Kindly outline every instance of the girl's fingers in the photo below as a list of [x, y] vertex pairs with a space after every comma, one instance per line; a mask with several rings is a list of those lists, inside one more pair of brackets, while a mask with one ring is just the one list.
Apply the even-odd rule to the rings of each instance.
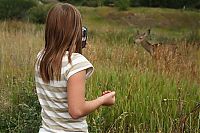
[[104, 95], [113, 91], [107, 90], [103, 92], [102, 95]]
[[103, 94], [105, 94], [110, 93], [108, 91], [104, 91]]

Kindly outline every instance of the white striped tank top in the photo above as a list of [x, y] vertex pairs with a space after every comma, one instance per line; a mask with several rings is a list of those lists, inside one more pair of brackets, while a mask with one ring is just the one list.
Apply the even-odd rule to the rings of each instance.
[[[67, 95], [67, 81], [69, 77], [78, 72], [84, 70], [86, 70], [86, 78], [90, 77], [92, 75], [94, 68], [92, 64], [82, 55], [78, 53], [72, 53], [71, 60], [72, 58], [72, 63], [71, 65], [68, 61], [68, 52], [66, 52], [66, 53], [63, 57], [62, 61], [61, 76], [61, 80], [59, 81], [51, 81], [48, 84], [44, 83], [39, 73], [39, 68], [38, 63], [36, 63], [35, 68], [35, 76], [36, 88], [39, 101], [40, 104], [42, 109], [41, 111], [42, 123], [39, 133], [74, 133], [72, 132], [79, 133], [88, 133], [88, 126], [86, 121], [86, 117], [83, 117], [78, 119], [74, 119], [70, 116], [68, 112]], [[43, 52], [39, 52], [37, 58], [37, 62], [41, 59], [42, 53]]]

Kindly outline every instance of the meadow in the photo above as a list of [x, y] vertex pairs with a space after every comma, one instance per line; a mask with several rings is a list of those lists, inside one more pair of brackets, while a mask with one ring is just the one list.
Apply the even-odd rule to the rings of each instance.
[[[180, 132], [191, 133], [196, 133], [200, 132], [200, 114], [199, 110], [200, 94], [200, 89], [199, 85], [200, 81], [200, 15], [199, 11], [193, 11], [155, 8], [131, 8], [127, 11], [119, 12], [116, 8], [100, 7], [96, 8], [78, 7], [83, 17], [83, 24], [89, 28], [88, 44], [83, 53], [92, 63], [95, 67], [95, 71], [91, 78], [87, 79], [86, 90], [86, 95], [87, 99], [93, 99], [100, 95], [103, 90], [116, 90], [116, 104], [108, 108], [103, 107], [88, 116], [89, 131], [92, 133], [176, 133]], [[43, 46], [44, 42], [44, 25], [18, 21], [1, 21], [0, 24], [0, 116], [0, 132], [5, 133], [16, 133], [38, 132], [40, 124], [40, 106], [37, 99], [34, 80], [34, 64], [36, 55]], [[150, 27], [152, 31], [150, 42], [161, 42], [165, 45], [171, 44], [178, 45], [178, 53], [173, 57], [164, 54], [157, 61], [153, 58], [139, 45], [134, 44], [134, 40], [137, 30], [144, 31]]]

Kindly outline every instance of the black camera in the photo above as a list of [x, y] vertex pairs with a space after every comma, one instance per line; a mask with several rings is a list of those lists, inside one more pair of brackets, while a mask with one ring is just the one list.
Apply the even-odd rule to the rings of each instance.
[[87, 43], [87, 27], [82, 27], [82, 48], [85, 48]]

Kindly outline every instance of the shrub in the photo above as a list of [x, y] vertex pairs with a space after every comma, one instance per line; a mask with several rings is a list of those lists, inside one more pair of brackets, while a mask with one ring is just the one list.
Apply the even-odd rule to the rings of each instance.
[[104, 0], [103, 4], [106, 6], [111, 6], [109, 5], [114, 4], [114, 0]]
[[99, 0], [84, 0], [85, 1], [81, 4], [84, 6], [93, 7], [98, 7], [99, 5]]
[[2, 20], [9, 19], [21, 19], [26, 16], [26, 11], [33, 7], [37, 5], [37, 4], [36, 0], [1, 0], [0, 5], [0, 19], [4, 19]]
[[117, 0], [115, 3], [119, 10], [123, 11], [128, 9], [129, 5], [129, 0]]
[[52, 4], [43, 4], [45, 5], [40, 5], [36, 7], [34, 7], [29, 10], [27, 14], [28, 16], [29, 21], [36, 23], [41, 23], [39, 24], [45, 23], [46, 17], [50, 8], [54, 5]]
[[82, 4], [84, 0], [58, 0], [61, 2], [65, 2], [75, 5], [82, 5]]

